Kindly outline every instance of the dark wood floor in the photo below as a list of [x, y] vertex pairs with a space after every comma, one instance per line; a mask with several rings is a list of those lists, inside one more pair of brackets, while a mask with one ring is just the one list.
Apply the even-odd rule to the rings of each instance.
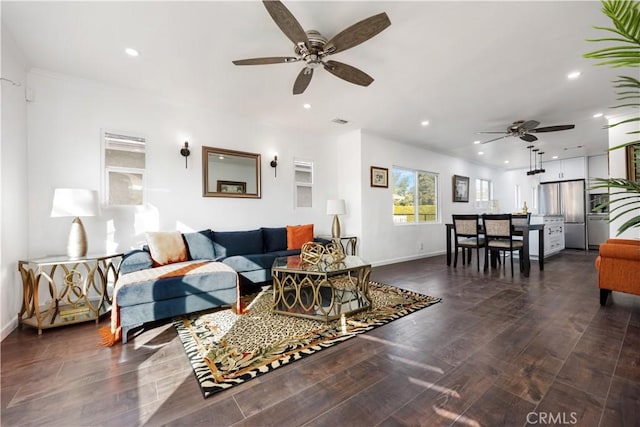
[[166, 324], [141, 332], [129, 344], [108, 348], [99, 347], [95, 324], [83, 324], [47, 331], [40, 337], [30, 328], [15, 331], [1, 343], [1, 426], [151, 425], [264, 426], [423, 426], [446, 425], [479, 426], [568, 425], [591, 426], [631, 426], [640, 424], [640, 297], [613, 292], [613, 303], [601, 309], [594, 267], [595, 252], [567, 251], [548, 259], [543, 273], [534, 264], [530, 278], [493, 271], [485, 274], [472, 267], [446, 267], [444, 256], [375, 268], [371, 279], [443, 298], [442, 302], [208, 399], [204, 400], [173, 326]]

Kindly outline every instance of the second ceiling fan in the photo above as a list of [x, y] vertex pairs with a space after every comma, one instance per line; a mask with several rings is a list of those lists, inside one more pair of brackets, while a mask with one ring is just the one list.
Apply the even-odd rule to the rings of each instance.
[[364, 72], [352, 66], [334, 60], [325, 60], [326, 56], [341, 52], [364, 42], [373, 37], [388, 27], [391, 23], [386, 13], [381, 13], [365, 19], [345, 29], [330, 39], [326, 39], [322, 34], [314, 30], [305, 31], [290, 11], [280, 1], [264, 0], [263, 4], [272, 18], [285, 35], [294, 43], [294, 51], [296, 56], [251, 58], [231, 61], [236, 65], [261, 65], [304, 61], [306, 65], [297, 76], [293, 88], [294, 95], [303, 93], [309, 85], [315, 68], [321, 66], [332, 74], [351, 83], [363, 86], [369, 86], [374, 79]]
[[539, 122], [534, 120], [525, 121], [521, 120], [520, 121], [516, 121], [504, 131], [500, 131], [476, 132], [479, 134], [504, 134], [502, 136], [482, 142], [484, 144], [508, 137], [518, 137], [523, 140], [529, 142], [533, 142], [539, 139], [531, 133], [540, 133], [567, 130], [575, 128], [575, 124], [565, 125], [561, 125], [542, 127], [538, 128]]

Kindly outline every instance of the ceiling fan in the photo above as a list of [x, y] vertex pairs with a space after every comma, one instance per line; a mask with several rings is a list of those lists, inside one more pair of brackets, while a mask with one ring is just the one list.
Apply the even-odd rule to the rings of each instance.
[[326, 56], [341, 52], [362, 43], [376, 35], [388, 27], [391, 23], [386, 13], [381, 13], [365, 19], [345, 29], [330, 39], [325, 38], [322, 34], [315, 30], [304, 31], [300, 24], [287, 8], [280, 1], [264, 0], [263, 4], [272, 18], [285, 35], [294, 43], [295, 56], [254, 58], [231, 61], [236, 65], [260, 65], [303, 61], [307, 64], [298, 75], [294, 83], [293, 90], [294, 95], [303, 93], [309, 85], [315, 68], [321, 66], [332, 74], [351, 83], [363, 86], [369, 86], [374, 79], [362, 71], [352, 66], [334, 60], [325, 60]]
[[484, 144], [508, 137], [518, 137], [523, 140], [529, 142], [533, 142], [539, 139], [531, 133], [540, 133], [567, 130], [575, 128], [574, 124], [566, 125], [561, 125], [542, 127], [538, 128], [539, 122], [534, 120], [525, 121], [521, 120], [519, 121], [515, 121], [512, 125], [508, 127], [506, 132], [499, 131], [495, 132], [490, 131], [486, 132], [476, 132], [479, 134], [502, 134], [504, 135], [481, 143]]

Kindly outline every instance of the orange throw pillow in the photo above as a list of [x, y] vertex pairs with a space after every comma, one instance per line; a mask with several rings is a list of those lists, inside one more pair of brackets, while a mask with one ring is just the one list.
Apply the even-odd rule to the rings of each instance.
[[289, 250], [300, 249], [304, 243], [311, 242], [314, 240], [314, 235], [313, 224], [307, 224], [305, 225], [291, 226], [287, 225], [287, 249]]
[[186, 246], [179, 230], [174, 232], [150, 232], [146, 233], [146, 237], [152, 259], [155, 267], [176, 262], [188, 261]]

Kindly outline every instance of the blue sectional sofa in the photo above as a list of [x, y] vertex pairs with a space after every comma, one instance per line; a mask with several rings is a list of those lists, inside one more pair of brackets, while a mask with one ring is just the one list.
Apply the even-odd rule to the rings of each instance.
[[[300, 249], [288, 249], [287, 227], [241, 231], [221, 231], [203, 230], [198, 232], [182, 234], [187, 253], [187, 260], [157, 266], [148, 247], [126, 252], [120, 267], [114, 298], [117, 307], [123, 343], [127, 342], [127, 331], [149, 322], [216, 307], [237, 304], [236, 309], [241, 311], [240, 303], [241, 287], [271, 281], [271, 267], [276, 257], [300, 254]], [[326, 242], [321, 239], [314, 240]]]

